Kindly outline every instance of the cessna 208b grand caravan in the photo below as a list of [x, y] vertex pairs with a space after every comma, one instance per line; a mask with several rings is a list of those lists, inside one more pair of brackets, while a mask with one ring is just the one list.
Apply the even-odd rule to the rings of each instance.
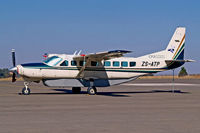
[[30, 95], [29, 83], [34, 82], [39, 83], [41, 80], [45, 86], [52, 87], [72, 87], [72, 93], [80, 93], [82, 87], [88, 87], [87, 92], [91, 95], [96, 95], [97, 91], [96, 87], [105, 87], [119, 84], [127, 82], [136, 79], [141, 76], [151, 73], [155, 73], [177, 68], [184, 64], [185, 62], [189, 62], [192, 60], [184, 60], [185, 36], [185, 27], [178, 27], [172, 37], [166, 49], [155, 53], [150, 54], [135, 58], [129, 57], [123, 57], [123, 55], [131, 52], [124, 50], [118, 50], [102, 52], [89, 54], [85, 55], [75, 54], [71, 55], [63, 54], [48, 54], [47, 58], [44, 62], [40, 63], [31, 63], [27, 64], [15, 65], [15, 54], [14, 50], [12, 51], [13, 67], [9, 70], [13, 73], [12, 82], [16, 82], [16, 74], [18, 74], [25, 80], [24, 84], [25, 86], [22, 90], [22, 94], [26, 95]]

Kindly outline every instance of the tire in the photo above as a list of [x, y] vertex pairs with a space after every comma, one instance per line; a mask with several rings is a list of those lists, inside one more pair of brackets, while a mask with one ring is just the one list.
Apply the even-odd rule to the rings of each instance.
[[75, 94], [80, 94], [81, 91], [81, 87], [72, 87], [72, 93]]
[[96, 95], [97, 91], [95, 87], [89, 87], [87, 91], [89, 95]]
[[27, 88], [23, 88], [22, 90], [22, 94], [25, 95], [30, 95], [30, 91], [31, 92], [29, 88], [25, 89]]

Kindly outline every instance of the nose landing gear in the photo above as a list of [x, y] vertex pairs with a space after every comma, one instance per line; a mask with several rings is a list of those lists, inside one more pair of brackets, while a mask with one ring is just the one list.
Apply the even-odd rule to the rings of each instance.
[[25, 86], [22, 90], [22, 94], [25, 95], [29, 95], [31, 91], [30, 90], [28, 87], [28, 85], [31, 83], [27, 82], [24, 82], [24, 86]]

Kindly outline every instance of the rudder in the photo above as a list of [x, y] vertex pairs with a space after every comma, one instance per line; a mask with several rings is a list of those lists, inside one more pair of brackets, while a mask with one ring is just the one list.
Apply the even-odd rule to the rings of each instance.
[[185, 40], [185, 36], [186, 28], [184, 27], [178, 27], [174, 33], [166, 49], [167, 57], [167, 59], [172, 60], [183, 60], [184, 58], [184, 54]]

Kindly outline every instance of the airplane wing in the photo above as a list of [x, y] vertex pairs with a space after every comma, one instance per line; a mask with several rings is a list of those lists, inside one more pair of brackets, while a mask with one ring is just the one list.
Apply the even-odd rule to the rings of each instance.
[[87, 66], [89, 66], [90, 62], [90, 60], [89, 58], [86, 62], [81, 68], [79, 72], [76, 77], [79, 78], [83, 78], [84, 76], [84, 71]]
[[93, 61], [99, 61], [99, 62], [103, 60], [109, 60], [109, 59], [122, 57], [124, 54], [129, 53], [132, 51], [122, 50], [112, 50], [114, 51], [110, 51], [102, 52], [94, 53], [86, 55], [78, 55], [73, 57], [74, 60], [82, 60], [86, 62], [80, 70], [77, 76], [77, 78], [83, 78], [84, 76], [84, 72], [85, 68], [89, 66], [90, 64], [91, 59]]
[[110, 51], [102, 52], [94, 53], [86, 55], [82, 55], [74, 56], [74, 58], [72, 59], [77, 60], [84, 60], [84, 58], [87, 59], [89, 58], [93, 60], [106, 60], [114, 58], [122, 57], [124, 54], [129, 53], [132, 51], [122, 50], [112, 50], [114, 51]]

